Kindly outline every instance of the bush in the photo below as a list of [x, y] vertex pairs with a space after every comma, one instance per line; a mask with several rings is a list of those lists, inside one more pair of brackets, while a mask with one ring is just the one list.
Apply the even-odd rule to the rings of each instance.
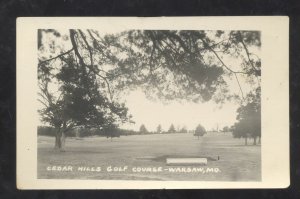
[[38, 135], [51, 136], [55, 136], [55, 135], [57, 131], [58, 130], [53, 127], [45, 126], [38, 126], [37, 131]]

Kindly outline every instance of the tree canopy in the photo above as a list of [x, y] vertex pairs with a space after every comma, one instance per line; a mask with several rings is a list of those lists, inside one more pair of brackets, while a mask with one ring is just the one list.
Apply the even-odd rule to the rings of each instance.
[[[71, 43], [70, 49], [64, 49], [55, 43], [56, 37], [61, 36], [57, 31], [40, 30], [41, 34], [47, 33], [57, 35], [51, 40], [53, 47], [53, 55], [52, 59], [58, 56], [61, 57], [67, 54], [73, 54], [76, 58], [78, 64], [85, 66], [90, 73], [94, 73], [105, 85], [110, 96], [113, 97], [117, 92], [126, 88], [133, 88], [137, 86], [143, 86], [150, 97], [158, 97], [169, 100], [176, 99], [183, 99], [207, 101], [213, 99], [220, 102], [226, 99], [237, 96], [228, 92], [227, 78], [234, 78], [239, 86], [241, 99], [245, 93], [238, 79], [242, 76], [250, 81], [255, 81], [260, 78], [261, 62], [259, 57], [256, 53], [260, 47], [260, 32], [256, 31], [220, 31], [188, 30], [131, 30], [118, 33], [104, 35], [95, 30], [70, 30], [65, 39]], [[227, 64], [226, 61], [234, 58], [235, 61]], [[43, 43], [40, 38], [40, 49], [43, 49]], [[60, 54], [56, 52], [56, 48], [60, 49]], [[45, 61], [43, 57], [41, 60]]]
[[179, 132], [180, 133], [187, 133], [188, 132], [186, 128], [187, 127], [182, 127]]
[[147, 134], [148, 132], [148, 131], [143, 123], [140, 127], [140, 130], [139, 130], [141, 134]]
[[176, 132], [175, 128], [173, 124], [171, 124], [168, 130], [168, 133], [176, 133]]
[[157, 126], [156, 133], [161, 133], [162, 131], [162, 126], [160, 124]]
[[204, 127], [200, 124], [196, 127], [195, 131], [194, 136], [197, 136], [199, 140], [199, 137], [204, 135], [205, 133], [206, 135], [206, 131]]
[[233, 136], [236, 138], [245, 138], [245, 144], [247, 144], [247, 138], [252, 138], [254, 139], [254, 143], [252, 144], [256, 145], [256, 141], [257, 137], [261, 138], [261, 105], [260, 88], [258, 88], [255, 93], [252, 93], [248, 94], [246, 103], [238, 108], [237, 113], [238, 113], [237, 118], [238, 121], [234, 124], [233, 129]]

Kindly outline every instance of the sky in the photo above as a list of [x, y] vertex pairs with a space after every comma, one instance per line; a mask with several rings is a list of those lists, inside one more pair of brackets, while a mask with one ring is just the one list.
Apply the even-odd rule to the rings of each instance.
[[187, 102], [181, 103], [176, 101], [172, 101], [167, 104], [160, 101], [153, 101], [149, 100], [141, 90], [131, 91], [127, 96], [122, 97], [124, 98], [129, 109], [129, 113], [132, 114], [135, 124], [125, 124], [120, 127], [127, 129], [139, 130], [140, 127], [143, 123], [149, 131], [155, 131], [158, 125], [161, 124], [163, 130], [167, 131], [172, 123], [176, 128], [180, 128], [185, 127], [189, 130], [194, 130], [198, 124], [202, 125], [208, 130], [217, 128], [217, 125], [220, 129], [226, 126], [231, 126], [236, 120], [236, 112], [238, 105], [231, 102], [226, 103], [221, 107], [217, 104], [212, 101], [203, 103], [199, 102], [200, 103]]

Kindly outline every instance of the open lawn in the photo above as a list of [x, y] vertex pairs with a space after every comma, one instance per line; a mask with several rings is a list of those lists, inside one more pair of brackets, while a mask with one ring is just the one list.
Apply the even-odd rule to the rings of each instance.
[[[209, 181], [261, 181], [261, 146], [244, 146], [244, 139], [233, 139], [231, 133], [212, 133], [202, 136], [199, 140], [191, 134], [165, 134], [143, 135], [124, 136], [111, 140], [104, 137], [89, 137], [80, 139], [72, 138], [66, 138], [66, 152], [58, 152], [53, 150], [54, 142], [54, 137], [38, 136], [38, 178], [45, 179], [86, 179], [109, 180], [164, 180]], [[166, 166], [166, 157], [208, 157], [208, 164], [205, 166], [194, 165], [186, 166]], [[136, 167], [162, 169], [161, 171], [149, 171], [139, 172]], [[107, 171], [110, 166], [120, 168], [118, 171]], [[65, 166], [66, 171], [57, 171], [57, 166]], [[180, 168], [175, 173], [172, 169]], [[89, 169], [91, 171], [82, 171], [85, 170]]]

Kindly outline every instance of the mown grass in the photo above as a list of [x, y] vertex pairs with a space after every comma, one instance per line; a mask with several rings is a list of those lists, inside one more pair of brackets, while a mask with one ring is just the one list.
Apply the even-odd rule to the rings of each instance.
[[[38, 178], [57, 179], [81, 179], [114, 180], [158, 180], [225, 181], [261, 181], [261, 146], [244, 146], [244, 140], [234, 139], [230, 133], [225, 134], [219, 133], [211, 133], [199, 138], [199, 140], [191, 134], [165, 134], [145, 135], [125, 136], [111, 140], [103, 137], [92, 137], [80, 139], [72, 138], [66, 138], [66, 152], [57, 152], [53, 150], [54, 142], [54, 137], [38, 136]], [[208, 157], [208, 164], [205, 166], [193, 166], [191, 167], [217, 168], [222, 172], [214, 173], [192, 173], [152, 172], [136, 173], [131, 170], [132, 167], [159, 167], [168, 168], [165, 160], [169, 157]], [[66, 166], [73, 166], [73, 171], [48, 171], [46, 167], [53, 166]], [[77, 168], [82, 166], [91, 167], [101, 167], [103, 171], [99, 172], [85, 171], [87, 172], [78, 171]], [[107, 172], [106, 168], [110, 166], [115, 167], [128, 167], [127, 171], [113, 172]], [[189, 166], [180, 166], [184, 168]]]

